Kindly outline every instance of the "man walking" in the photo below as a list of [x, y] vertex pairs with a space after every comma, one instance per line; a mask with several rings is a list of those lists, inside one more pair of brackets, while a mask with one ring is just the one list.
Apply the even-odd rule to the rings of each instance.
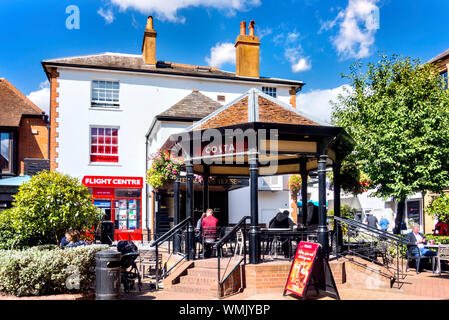
[[387, 220], [385, 216], [382, 216], [382, 217], [379, 223], [380, 229], [383, 231], [387, 231], [389, 227], [389, 225], [390, 225], [388, 220]]
[[374, 215], [370, 214], [368, 214], [366, 218], [365, 223], [367, 223], [368, 226], [372, 227], [377, 229], [378, 220]]

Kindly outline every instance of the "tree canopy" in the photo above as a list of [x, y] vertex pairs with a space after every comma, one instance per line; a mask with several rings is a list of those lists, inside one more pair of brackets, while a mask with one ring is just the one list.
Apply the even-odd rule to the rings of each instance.
[[357, 163], [360, 169], [368, 175], [376, 189], [375, 195], [383, 197], [392, 197], [398, 201], [403, 201], [415, 192], [428, 190], [441, 193], [443, 188], [449, 186], [449, 93], [444, 87], [436, 66], [429, 64], [422, 65], [419, 61], [408, 57], [380, 55], [377, 63], [370, 63], [365, 66], [360, 62], [353, 64], [348, 75], [341, 75], [350, 81], [351, 88], [335, 102], [332, 117], [333, 123], [344, 128], [355, 141], [354, 153], [348, 157]]

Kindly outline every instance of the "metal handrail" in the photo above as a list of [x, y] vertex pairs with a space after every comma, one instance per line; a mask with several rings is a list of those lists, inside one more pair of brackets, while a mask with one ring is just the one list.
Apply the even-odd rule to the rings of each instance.
[[[227, 233], [214, 245], [217, 255], [217, 261], [218, 283], [218, 298], [221, 299], [221, 287], [223, 283], [227, 280], [230, 275], [243, 261], [246, 266], [246, 220], [250, 219], [252, 218], [248, 216], [244, 216], [231, 230]], [[243, 245], [244, 247], [243, 252], [243, 256], [229, 274], [225, 276], [223, 280], [221, 280], [221, 268], [220, 261], [221, 257], [222, 247], [226, 242], [234, 236], [236, 236], [238, 231], [242, 229], [243, 226], [242, 237], [243, 235]], [[225, 274], [230, 262], [230, 261], [229, 260], [225, 270]]]
[[352, 226], [361, 228], [376, 234], [393, 241], [406, 245], [409, 244], [407, 240], [399, 236], [395, 235], [389, 233], [367, 225], [353, 219], [346, 218], [340, 217], [334, 217], [336, 216], [332, 217], [337, 221], [341, 223], [345, 223]]
[[[164, 273], [159, 278], [159, 256], [158, 252], [159, 246], [163, 243], [168, 240], [179, 231], [181, 230], [192, 220], [191, 217], [188, 217], [175, 226], [151, 244], [150, 247], [155, 247], [156, 263], [155, 271], [156, 273], [155, 280], [156, 278], [156, 289], [158, 289], [159, 281], [160, 278], [163, 278], [177, 265], [187, 257], [185, 255], [169, 270]], [[170, 242], [169, 245], [169, 249], [168, 249], [170, 252]], [[173, 253], [172, 253], [168, 259], [172, 256]]]
[[[400, 245], [408, 245], [409, 243], [406, 239], [397, 235], [391, 234], [385, 231], [380, 230], [374, 227], [369, 226], [358, 221], [352, 219], [339, 217], [333, 217], [336, 223], [336, 228], [338, 224], [341, 228], [342, 224], [359, 231], [362, 233], [368, 234], [372, 237], [376, 237], [382, 241], [393, 243], [396, 248], [396, 266], [393, 265], [394, 269], [397, 269], [392, 273], [393, 280], [392, 285], [394, 281], [399, 281], [404, 278], [405, 276], [403, 272], [403, 256], [400, 257]], [[360, 257], [364, 259], [368, 258], [368, 260], [373, 261], [372, 258], [362, 254], [358, 251], [350, 251], [350, 234], [348, 231], [348, 246], [347, 253], [355, 255]], [[343, 252], [338, 253], [338, 232], [335, 232], [336, 237], [336, 256], [342, 256]], [[389, 264], [387, 259], [387, 263], [383, 263], [381, 264], [389, 270], [390, 269]], [[377, 272], [381, 274], [385, 274], [381, 271]], [[400, 288], [399, 282], [398, 282], [398, 288]], [[392, 261], [394, 261], [394, 257]], [[401, 278], [401, 274], [403, 275]]]
[[175, 226], [163, 235], [153, 242], [150, 246], [151, 247], [158, 246], [169, 238], [175, 233], [184, 227], [191, 219], [192, 218], [188, 217], [177, 225]]

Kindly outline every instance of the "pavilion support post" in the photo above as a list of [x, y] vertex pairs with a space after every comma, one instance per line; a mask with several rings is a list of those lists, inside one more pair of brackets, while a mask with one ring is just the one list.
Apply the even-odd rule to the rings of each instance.
[[[341, 176], [340, 178], [341, 165], [340, 161], [336, 160], [333, 165], [333, 174], [334, 204], [334, 216], [341, 217]], [[338, 256], [339, 248], [341, 248], [343, 241], [343, 236], [342, 232], [341, 225], [336, 223], [334, 219], [334, 223], [335, 245], [335, 253], [334, 251], [335, 256]]]
[[203, 181], [203, 212], [207, 212], [206, 211], [209, 207], [209, 183], [210, 171], [210, 167], [206, 165], [204, 166]]
[[251, 223], [249, 233], [249, 254], [250, 264], [260, 264], [260, 235], [258, 215], [258, 163], [256, 155], [252, 155], [249, 160], [250, 180], [250, 198], [251, 196], [250, 205]]
[[[180, 223], [179, 211], [180, 205], [179, 207], [180, 193], [180, 179], [179, 175], [178, 175], [174, 183], [174, 216], [173, 221], [175, 226]], [[180, 252], [180, 239], [177, 233], [174, 237], [173, 250], [175, 253]]]
[[[300, 161], [300, 173], [302, 182], [301, 187], [301, 191], [302, 213], [302, 223], [305, 227], [306, 225], [308, 212], [307, 211], [307, 203], [308, 187], [307, 182], [308, 176], [307, 167], [307, 159], [305, 158], [301, 158]], [[298, 212], [298, 218], [297, 220], [299, 224], [299, 218], [299, 209]]]
[[321, 244], [323, 251], [324, 256], [327, 260], [329, 257], [329, 238], [327, 224], [326, 220], [327, 216], [326, 203], [326, 165], [327, 155], [321, 155], [318, 161], [318, 168], [319, 206], [319, 221], [317, 233], [318, 241]]
[[188, 261], [194, 259], [194, 229], [192, 219], [193, 221], [194, 201], [193, 203], [194, 191], [194, 179], [193, 164], [191, 160], [185, 161], [186, 173], [186, 218], [190, 218], [190, 221], [188, 223], [186, 233], [186, 260]]

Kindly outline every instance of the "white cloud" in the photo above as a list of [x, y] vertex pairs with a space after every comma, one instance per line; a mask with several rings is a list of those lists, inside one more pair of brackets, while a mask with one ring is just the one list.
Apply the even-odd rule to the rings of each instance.
[[48, 115], [49, 113], [50, 91], [50, 89], [49, 82], [47, 81], [41, 83], [39, 87], [40, 89], [36, 91], [31, 92], [27, 97], [29, 99], [40, 108]]
[[337, 102], [337, 98], [339, 94], [345, 94], [344, 88], [349, 86], [343, 85], [334, 89], [315, 90], [305, 93], [299, 93], [297, 97], [297, 107], [299, 111], [312, 116], [316, 119], [323, 122], [330, 124], [330, 122], [332, 111], [332, 107], [330, 101]]
[[105, 19], [106, 24], [109, 24], [113, 22], [115, 18], [113, 12], [111, 8], [107, 9], [106, 11], [101, 8], [96, 12]]
[[303, 57], [302, 54], [302, 48], [299, 44], [295, 47], [291, 47], [284, 50], [284, 54], [287, 60], [290, 62], [292, 70], [295, 73], [309, 70], [312, 68], [312, 64], [309, 58], [307, 57]]
[[334, 20], [322, 22], [319, 34], [324, 30], [329, 30], [338, 25], [339, 29], [337, 35], [332, 38], [332, 42], [337, 51], [340, 56], [346, 59], [353, 58], [363, 58], [368, 57], [371, 53], [371, 48], [375, 41], [375, 36], [376, 32], [379, 27], [379, 9], [376, 3], [380, 0], [349, 0], [348, 5], [345, 9], [340, 11]]
[[145, 14], [154, 14], [158, 19], [176, 22], [184, 22], [185, 18], [177, 14], [179, 10], [190, 7], [201, 7], [212, 8], [225, 11], [227, 14], [234, 15], [236, 11], [245, 11], [253, 7], [259, 6], [262, 2], [259, 0], [109, 0], [111, 4], [117, 5], [122, 10], [133, 9]]
[[210, 56], [205, 58], [205, 59], [209, 66], [220, 67], [226, 63], [235, 64], [236, 55], [235, 48], [233, 43], [218, 43], [213, 47], [211, 48], [210, 52]]
[[306, 58], [300, 58], [297, 62], [292, 64], [292, 71], [296, 73], [299, 72], [310, 70], [312, 67], [312, 65], [310, 61]]

